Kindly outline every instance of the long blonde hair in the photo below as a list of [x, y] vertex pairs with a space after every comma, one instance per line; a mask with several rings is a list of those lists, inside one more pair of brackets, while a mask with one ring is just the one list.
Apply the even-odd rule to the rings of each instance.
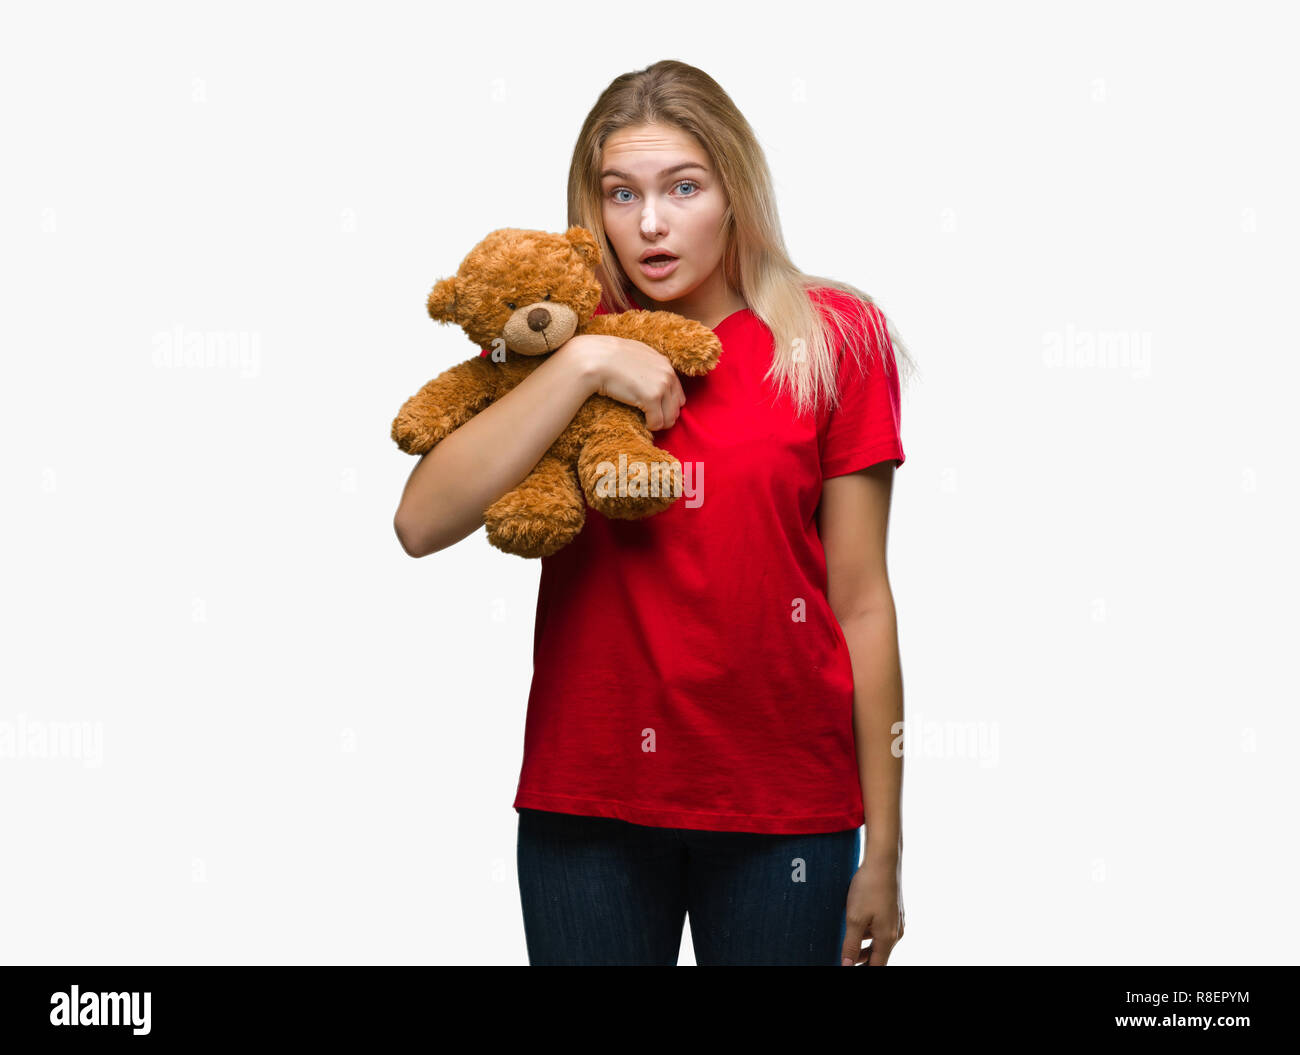
[[[774, 356], [766, 377], [775, 379], [777, 393], [788, 388], [797, 416], [826, 402], [837, 406], [837, 326], [850, 333], [865, 320], [875, 339], [861, 343], [868, 355], [888, 337], [893, 346], [902, 379], [917, 369], [892, 324], [867, 293], [848, 283], [802, 272], [791, 261], [783, 239], [768, 164], [751, 126], [724, 90], [702, 70], [677, 60], [663, 60], [641, 70], [618, 76], [604, 90], [586, 118], [575, 146], [568, 180], [568, 223], [592, 230], [602, 248], [602, 260], [597, 270], [607, 304], [619, 312], [636, 306], [629, 295], [633, 287], [610, 244], [603, 225], [600, 174], [603, 146], [610, 135], [624, 128], [652, 123], [674, 126], [694, 136], [718, 173], [729, 202], [722, 221], [727, 233], [723, 264], [726, 281], [773, 334]], [[820, 287], [840, 290], [868, 307], [852, 319], [830, 298], [819, 298], [821, 311], [807, 291]]]

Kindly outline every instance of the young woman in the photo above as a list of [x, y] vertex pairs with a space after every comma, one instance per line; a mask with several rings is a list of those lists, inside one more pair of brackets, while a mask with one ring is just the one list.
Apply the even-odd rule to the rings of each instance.
[[415, 557], [443, 549], [482, 526], [482, 511], [524, 477], [593, 391], [641, 408], [658, 444], [681, 460], [684, 494], [664, 512], [640, 521], [610, 520], [591, 511], [577, 539], [542, 562], [523, 762], [517, 791], [519, 883], [531, 964], [675, 964], [688, 913], [698, 964], [885, 964], [904, 926], [900, 886], [902, 758], [893, 749], [904, 712], [895, 613], [886, 567], [886, 535], [894, 468], [902, 463], [899, 363], [911, 362], [868, 295], [847, 284], [801, 273], [785, 253], [767, 165], [752, 130], [726, 93], [701, 70], [667, 60], [612, 81], [588, 116], [575, 147], [569, 182], [569, 222], [590, 229], [604, 245], [602, 310], [669, 310], [713, 328], [724, 346], [719, 365], [704, 378], [679, 377], [661, 354], [641, 342], [591, 335], [574, 336], [513, 390], [442, 441], [413, 470], [394, 522], [403, 547]]

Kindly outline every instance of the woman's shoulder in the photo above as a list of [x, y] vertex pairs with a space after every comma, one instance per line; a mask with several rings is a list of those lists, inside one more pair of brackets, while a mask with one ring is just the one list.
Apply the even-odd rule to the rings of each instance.
[[881, 334], [887, 331], [888, 324], [882, 311], [872, 302], [847, 291], [827, 286], [813, 286], [806, 290], [827, 323], [841, 357], [847, 348], [854, 348], [857, 357], [865, 354], [870, 355], [870, 348], [879, 344]]
[[807, 292], [817, 306], [833, 317], [863, 320], [869, 320], [872, 316], [880, 313], [880, 309], [869, 299], [865, 300], [854, 294], [834, 287], [821, 285], [808, 287]]

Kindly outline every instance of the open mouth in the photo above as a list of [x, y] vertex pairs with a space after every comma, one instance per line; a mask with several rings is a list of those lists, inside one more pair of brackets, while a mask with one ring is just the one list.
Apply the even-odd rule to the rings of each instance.
[[678, 263], [678, 258], [669, 254], [656, 254], [639, 262], [639, 266], [646, 277], [652, 279], [661, 279], [666, 278], [674, 272]]

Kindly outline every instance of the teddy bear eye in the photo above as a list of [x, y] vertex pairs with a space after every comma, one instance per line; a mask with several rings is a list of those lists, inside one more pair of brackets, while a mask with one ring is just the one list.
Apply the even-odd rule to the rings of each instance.
[[506, 302], [506, 306], [512, 311], [516, 309], [516, 304], [511, 302]]
[[545, 294], [544, 300], [549, 301], [550, 297], [551, 294], [549, 292]]

